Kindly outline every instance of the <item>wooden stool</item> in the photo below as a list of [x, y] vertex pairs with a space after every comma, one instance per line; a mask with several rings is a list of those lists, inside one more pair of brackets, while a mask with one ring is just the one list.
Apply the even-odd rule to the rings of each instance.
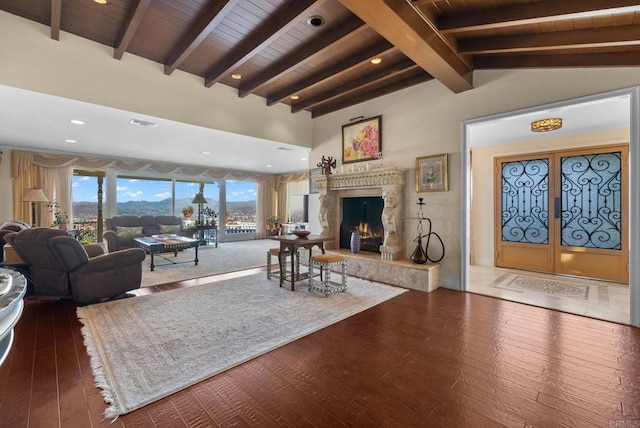
[[[327, 298], [333, 293], [338, 291], [345, 292], [347, 287], [346, 270], [346, 261], [343, 256], [331, 254], [312, 255], [309, 264], [309, 290], [323, 292]], [[341, 265], [342, 269], [342, 279], [341, 283], [331, 281], [330, 276], [331, 273], [330, 268], [336, 265]], [[314, 281], [313, 269], [315, 265], [320, 268], [320, 274], [321, 282]]]
[[[280, 270], [272, 270], [272, 256], [278, 259], [280, 248], [272, 248], [267, 251], [267, 278], [269, 279], [274, 278], [278, 279], [280, 274]], [[289, 250], [287, 247], [285, 250], [285, 276], [289, 273], [286, 269], [287, 263], [287, 258], [290, 257]], [[296, 274], [299, 274], [299, 264], [300, 266], [299, 257], [299, 252], [296, 256], [295, 265]]]

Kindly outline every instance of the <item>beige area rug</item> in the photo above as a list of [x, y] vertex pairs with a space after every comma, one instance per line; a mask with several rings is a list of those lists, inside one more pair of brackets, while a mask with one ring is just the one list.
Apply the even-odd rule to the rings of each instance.
[[279, 247], [279, 242], [267, 239], [221, 243], [217, 248], [213, 245], [202, 246], [198, 250], [199, 265], [194, 265], [194, 249], [180, 251], [175, 258], [172, 252], [154, 255], [155, 270], [150, 272], [150, 258], [148, 254], [143, 264], [142, 280], [141, 287], [143, 287], [225, 273], [259, 267], [266, 266], [266, 253], [269, 248]]
[[100, 387], [108, 406], [104, 416], [112, 418], [139, 408], [260, 355], [378, 304], [408, 290], [350, 277], [347, 291], [327, 298], [320, 294], [307, 292], [305, 285], [296, 285], [296, 292], [279, 287], [277, 280], [267, 280], [264, 273], [218, 282], [77, 308], [77, 314], [83, 325], [82, 331], [94, 374], [96, 386]]

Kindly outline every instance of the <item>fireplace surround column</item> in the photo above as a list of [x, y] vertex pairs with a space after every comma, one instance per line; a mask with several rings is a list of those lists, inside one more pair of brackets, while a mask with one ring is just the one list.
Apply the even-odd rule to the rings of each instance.
[[383, 185], [383, 196], [384, 205], [381, 217], [384, 229], [384, 241], [380, 248], [381, 258], [384, 260], [397, 260], [402, 257], [402, 248], [401, 244], [403, 241], [402, 235], [403, 229], [401, 220], [402, 194], [402, 185]]
[[319, 194], [320, 207], [318, 217], [322, 228], [321, 235], [334, 237], [335, 241], [326, 243], [325, 248], [334, 249], [339, 241], [340, 219], [337, 207], [340, 201], [340, 197], [345, 195], [356, 196], [382, 196], [384, 201], [383, 211], [381, 217], [384, 229], [384, 241], [380, 248], [382, 260], [398, 260], [403, 257], [404, 239], [402, 216], [403, 198], [405, 179], [405, 169], [387, 167], [349, 173], [334, 174], [318, 177], [315, 183], [315, 187]]

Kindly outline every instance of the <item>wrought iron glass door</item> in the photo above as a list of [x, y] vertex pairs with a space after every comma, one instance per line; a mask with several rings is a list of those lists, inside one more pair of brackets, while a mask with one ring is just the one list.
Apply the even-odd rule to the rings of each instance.
[[626, 145], [547, 153], [496, 159], [496, 217], [496, 266], [567, 274], [619, 281], [628, 282], [628, 192], [627, 188], [628, 150]]

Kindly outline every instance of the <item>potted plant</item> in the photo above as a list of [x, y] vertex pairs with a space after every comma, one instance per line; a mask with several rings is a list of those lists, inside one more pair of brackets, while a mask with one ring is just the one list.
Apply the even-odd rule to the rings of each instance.
[[207, 223], [210, 219], [210, 222], [213, 227], [217, 227], [216, 219], [217, 219], [219, 213], [212, 209], [213, 208], [206, 207], [202, 209], [202, 214], [204, 215], [205, 219], [205, 223]]
[[278, 235], [279, 231], [280, 228], [278, 226], [279, 220], [278, 216], [273, 215], [267, 218], [267, 223], [269, 226], [268, 230], [269, 230], [271, 236], [273, 236]]
[[60, 205], [54, 198], [52, 201], [47, 204], [54, 216], [54, 219], [50, 226], [52, 228], [57, 227], [66, 231], [69, 220], [68, 216], [66, 212], [61, 210]]
[[194, 212], [194, 211], [193, 207], [189, 205], [181, 210], [181, 211], [183, 215], [186, 219], [190, 219]]

